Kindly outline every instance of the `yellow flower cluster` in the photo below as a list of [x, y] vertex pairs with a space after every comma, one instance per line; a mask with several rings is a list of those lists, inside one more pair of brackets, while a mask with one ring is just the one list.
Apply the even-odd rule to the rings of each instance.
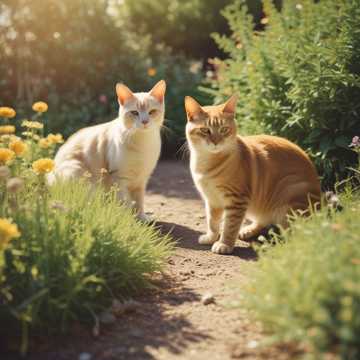
[[20, 156], [26, 152], [27, 148], [27, 144], [20, 140], [13, 140], [15, 141], [11, 141], [9, 145], [9, 149], [13, 151], [17, 156]]
[[3, 125], [5, 126], [0, 126], [0, 134], [11, 134], [15, 133], [15, 126], [11, 125]]
[[44, 125], [42, 123], [35, 121], [24, 120], [22, 123], [22, 127], [25, 127], [33, 129], [43, 129]]
[[16, 112], [13, 108], [9, 107], [0, 107], [0, 117], [8, 118], [12, 118], [16, 116]]
[[21, 234], [18, 229], [17, 225], [12, 223], [10, 220], [4, 218], [0, 218], [0, 249], [5, 249], [11, 239], [14, 238], [19, 237]]
[[43, 174], [51, 172], [54, 168], [54, 164], [55, 165], [53, 160], [49, 158], [43, 158], [33, 162], [32, 167], [34, 171], [38, 174]]
[[64, 141], [63, 136], [60, 134], [59, 133], [55, 134], [50, 133], [47, 137], [49, 141], [55, 144], [63, 143]]
[[0, 148], [0, 165], [4, 165], [12, 161], [15, 156], [15, 154], [12, 150], [5, 148]]
[[42, 101], [38, 101], [33, 104], [32, 109], [37, 112], [42, 113], [46, 112], [48, 110], [48, 106], [47, 103], [46, 103]]
[[48, 148], [53, 145], [63, 143], [64, 141], [63, 136], [60, 134], [51, 134], [51, 133], [45, 138], [43, 138], [39, 140], [39, 145], [40, 147], [45, 149]]

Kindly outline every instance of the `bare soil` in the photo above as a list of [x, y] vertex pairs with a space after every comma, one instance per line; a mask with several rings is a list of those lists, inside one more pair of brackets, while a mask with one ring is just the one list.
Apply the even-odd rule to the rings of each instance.
[[[115, 323], [110, 326], [101, 328], [100, 334], [96, 339], [89, 334], [70, 338], [58, 349], [44, 352], [39, 356], [34, 354], [31, 358], [38, 359], [59, 360], [78, 359], [80, 354], [84, 352], [91, 354], [91, 360], [118, 360], [122, 359], [147, 360], [204, 360], [249, 359], [294, 359], [294, 354], [290, 355], [289, 349], [274, 347], [263, 349], [260, 343], [264, 337], [260, 325], [253, 321], [245, 310], [234, 305], [241, 295], [242, 287], [251, 275], [251, 270], [256, 264], [257, 254], [248, 244], [239, 241], [233, 255], [225, 256], [211, 254], [210, 247], [197, 244], [197, 237], [205, 231], [206, 225], [203, 204], [193, 184], [187, 164], [183, 162], [163, 161], [158, 166], [150, 182], [146, 200], [146, 208], [157, 220], [162, 232], [171, 234], [176, 241], [176, 251], [170, 259], [164, 273], [158, 275], [157, 285], [155, 289], [137, 299], [141, 303], [136, 311], [119, 317]], [[208, 293], [214, 297], [214, 302], [207, 305], [202, 304], [201, 298]]]

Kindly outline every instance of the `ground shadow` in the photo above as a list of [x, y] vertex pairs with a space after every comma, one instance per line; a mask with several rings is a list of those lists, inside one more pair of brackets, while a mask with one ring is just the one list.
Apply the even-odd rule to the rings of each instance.
[[[33, 346], [33, 351], [25, 358], [29, 360], [76, 360], [83, 351], [92, 354], [91, 360], [120, 360], [124, 359], [137, 360], [155, 360], [152, 350], [162, 348], [174, 354], [180, 353], [192, 343], [200, 342], [211, 338], [208, 334], [195, 328], [184, 315], [167, 312], [168, 307], [179, 306], [185, 303], [200, 303], [200, 298], [193, 290], [182, 285], [169, 278], [164, 277], [155, 283], [158, 289], [150, 291], [139, 300], [139, 305], [134, 312], [122, 315], [113, 325], [101, 326], [99, 337], [94, 338], [88, 328], [66, 337], [58, 338], [47, 343], [46, 349]], [[10, 354], [5, 354], [0, 350], [1, 360], [16, 360], [21, 358], [16, 353]]]
[[148, 193], [159, 194], [171, 198], [192, 199], [190, 200], [200, 199], [199, 193], [198, 193], [192, 180], [188, 163], [181, 161], [176, 162], [177, 166], [174, 166], [174, 161], [160, 161], [157, 166], [153, 175], [150, 179], [148, 187]]
[[[210, 245], [200, 245], [197, 240], [202, 233], [186, 226], [168, 222], [161, 221], [163, 222], [156, 222], [156, 227], [164, 234], [170, 234], [176, 241], [176, 246], [178, 247], [200, 251], [210, 251]], [[250, 246], [244, 244], [244, 246], [236, 246], [233, 253], [229, 256], [236, 256], [244, 260], [257, 260], [258, 256], [255, 250]]]

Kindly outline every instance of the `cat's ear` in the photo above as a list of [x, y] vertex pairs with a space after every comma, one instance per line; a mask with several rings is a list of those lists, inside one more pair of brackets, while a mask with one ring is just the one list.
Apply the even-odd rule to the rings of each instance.
[[234, 93], [228, 100], [227, 100], [223, 106], [223, 110], [222, 108], [223, 113], [229, 114], [230, 115], [234, 115], [236, 111], [237, 97]]
[[199, 116], [201, 114], [204, 112], [201, 106], [196, 100], [189, 96], [186, 96], [185, 99], [185, 107], [188, 120], [188, 121], [192, 121], [196, 120]]
[[160, 80], [159, 82], [155, 84], [153, 88], [150, 90], [149, 94], [154, 97], [161, 103], [163, 103], [166, 89], [166, 83], [164, 80]]
[[116, 86], [116, 93], [118, 97], [118, 102], [119, 100], [120, 105], [123, 105], [128, 101], [134, 98], [134, 94], [133, 93], [126, 85], [119, 83]]

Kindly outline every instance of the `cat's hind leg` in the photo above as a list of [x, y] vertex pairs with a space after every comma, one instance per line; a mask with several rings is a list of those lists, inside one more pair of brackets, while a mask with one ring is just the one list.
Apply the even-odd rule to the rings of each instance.
[[54, 171], [48, 174], [47, 179], [49, 185], [53, 185], [56, 181], [60, 180], [64, 181], [73, 179], [78, 178], [84, 175], [86, 171], [80, 162], [73, 160], [75, 161], [68, 161], [61, 164], [61, 165], [57, 167], [56, 166]]
[[248, 225], [247, 225], [241, 228], [239, 234], [239, 238], [242, 240], [247, 240], [251, 238], [255, 237], [260, 234], [265, 227], [267, 227], [255, 220]]

